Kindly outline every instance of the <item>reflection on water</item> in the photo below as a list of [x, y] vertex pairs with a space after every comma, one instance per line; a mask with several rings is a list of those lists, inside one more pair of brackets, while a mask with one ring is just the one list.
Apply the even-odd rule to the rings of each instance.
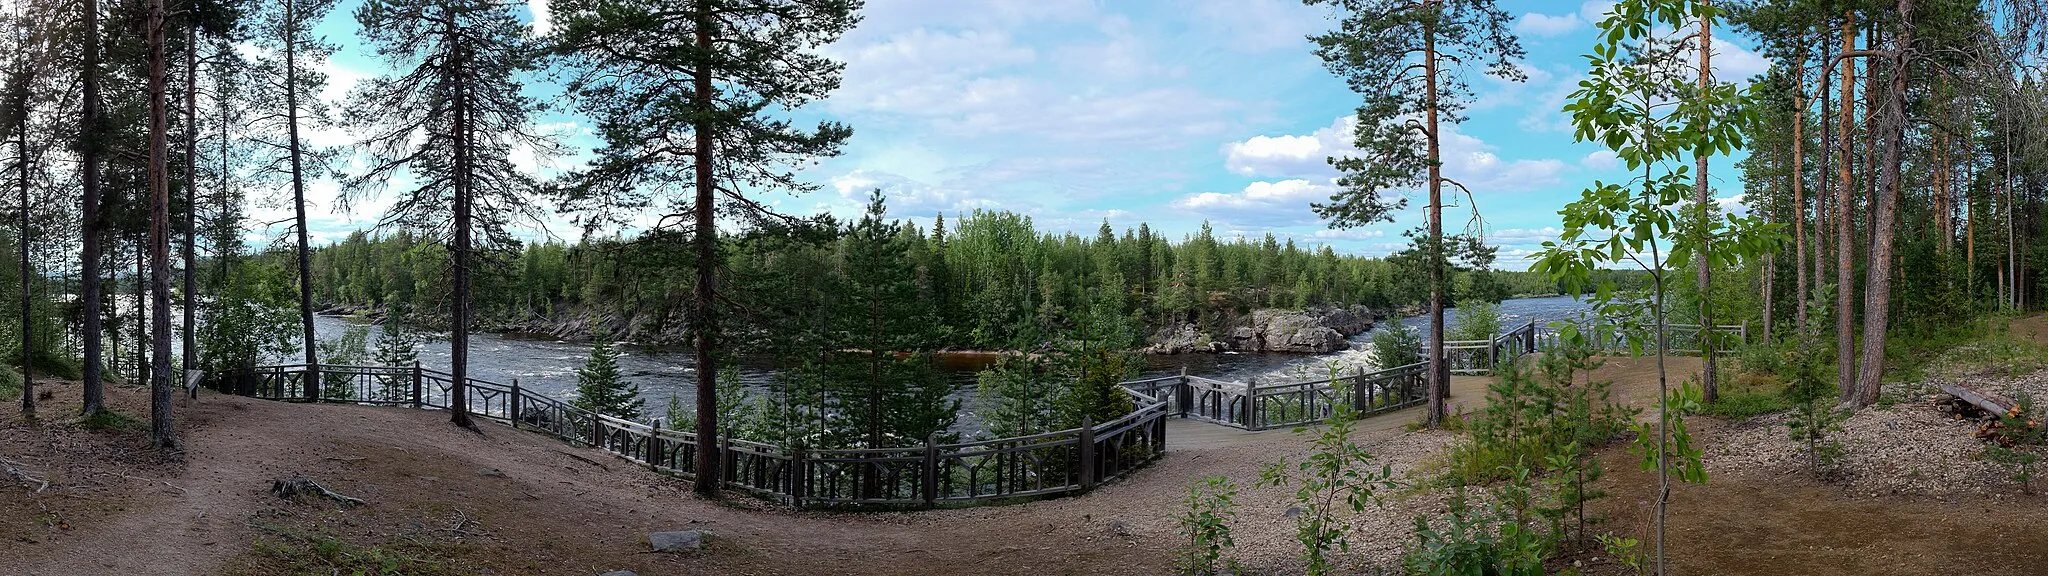
[[[581, 367], [590, 349], [586, 343], [518, 335], [474, 334], [471, 338], [470, 377], [500, 383], [518, 382], [526, 389], [564, 399], [574, 396], [576, 370]], [[1327, 377], [1333, 364], [1345, 374], [1372, 367], [1371, 357], [1364, 347], [1374, 333], [1369, 332], [1353, 337], [1353, 349], [1327, 354], [1191, 354], [1146, 357], [1147, 375], [1175, 374], [1185, 369], [1188, 374], [1224, 380], [1256, 380], [1275, 382]], [[622, 374], [641, 388], [649, 414], [661, 414], [672, 397], [680, 397], [686, 406], [694, 401], [695, 370], [689, 349], [627, 348], [619, 359]], [[1509, 300], [1500, 304], [1504, 326], [1512, 327], [1535, 319], [1540, 325], [1584, 309], [1585, 303], [1566, 297]], [[971, 412], [977, 403], [974, 392], [975, 374], [1001, 358], [992, 353], [945, 354], [940, 363], [959, 390], [966, 409]], [[754, 357], [741, 361], [740, 379], [752, 389], [765, 386], [773, 374], [774, 358]], [[429, 368], [447, 370], [450, 355], [446, 339], [420, 345], [420, 363]], [[322, 340], [340, 337], [348, 326], [361, 324], [343, 318], [317, 317], [315, 330]], [[1401, 323], [1427, 331], [1427, 317], [1402, 318]], [[1455, 326], [1455, 315], [1447, 310], [1447, 324]]]

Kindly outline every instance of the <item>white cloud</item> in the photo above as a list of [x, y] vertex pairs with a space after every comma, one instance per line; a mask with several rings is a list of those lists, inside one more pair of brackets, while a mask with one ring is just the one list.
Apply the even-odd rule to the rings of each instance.
[[[1325, 158], [1359, 155], [1350, 141], [1355, 119], [1344, 117], [1308, 135], [1257, 136], [1225, 145], [1226, 167], [1236, 174], [1328, 179], [1338, 175], [1335, 168], [1327, 165]], [[1498, 147], [1461, 132], [1457, 125], [1445, 124], [1440, 142], [1444, 176], [1463, 184], [1478, 195], [1538, 189], [1557, 184], [1567, 165], [1555, 159], [1504, 159], [1495, 154]]]
[[1499, 230], [1486, 234], [1486, 239], [1490, 244], [1499, 245], [1516, 245], [1527, 244], [1532, 245], [1556, 239], [1561, 235], [1562, 230], [1555, 227], [1531, 228]]
[[532, 30], [534, 35], [547, 35], [551, 30], [551, 16], [548, 4], [551, 0], [528, 0], [528, 7], [532, 17]]
[[1297, 0], [1202, 0], [1195, 3], [1193, 11], [1197, 25], [1212, 27], [1215, 35], [1224, 39], [1220, 44], [1245, 51], [1255, 52], [1283, 49], [1299, 49], [1305, 53], [1309, 47], [1306, 36], [1320, 32], [1328, 25], [1318, 8], [1307, 6]]
[[1598, 171], [1611, 171], [1620, 167], [1618, 156], [1613, 150], [1597, 150], [1581, 158], [1578, 163], [1586, 169]]
[[1570, 13], [1555, 16], [1532, 12], [1526, 14], [1516, 22], [1514, 29], [1516, 33], [1527, 36], [1550, 37], [1562, 35], [1576, 30], [1582, 23], [1578, 15]]
[[1292, 179], [1273, 182], [1253, 182], [1239, 192], [1203, 192], [1182, 197], [1171, 203], [1174, 207], [1198, 213], [1215, 220], [1239, 227], [1261, 228], [1266, 227], [1311, 224], [1318, 220], [1310, 208], [1310, 203], [1326, 201], [1337, 189], [1329, 183], [1317, 183], [1304, 179]]
[[1312, 235], [1316, 238], [1323, 239], [1361, 240], [1384, 237], [1386, 233], [1382, 230], [1354, 229], [1330, 229], [1318, 230]]
[[1581, 20], [1596, 25], [1604, 20], [1615, 4], [1614, 0], [1589, 0], [1582, 3], [1578, 15]]
[[[842, 201], [829, 203], [827, 207], [835, 214], [845, 216], [858, 213], [865, 205], [871, 191], [880, 189], [885, 197], [890, 216], [918, 219], [928, 218], [938, 213], [957, 214], [979, 208], [989, 209], [1006, 207], [993, 200], [964, 189], [931, 185], [891, 173], [868, 170], [855, 170], [829, 179], [828, 184], [838, 195]], [[1018, 209], [1023, 206], [1007, 206]]]

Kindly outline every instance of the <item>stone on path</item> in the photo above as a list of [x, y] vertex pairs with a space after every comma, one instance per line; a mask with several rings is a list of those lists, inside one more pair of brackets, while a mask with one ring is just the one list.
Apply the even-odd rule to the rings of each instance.
[[699, 549], [709, 534], [701, 530], [688, 530], [684, 531], [656, 532], [648, 534], [648, 541], [653, 550], [663, 552], [679, 552]]
[[639, 576], [635, 573], [628, 570], [618, 570], [600, 574], [599, 576]]

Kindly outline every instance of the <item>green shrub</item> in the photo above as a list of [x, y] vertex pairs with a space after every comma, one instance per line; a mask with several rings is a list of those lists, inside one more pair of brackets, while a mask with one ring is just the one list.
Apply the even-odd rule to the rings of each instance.
[[1610, 382], [1590, 380], [1590, 372], [1601, 363], [1593, 358], [1593, 349], [1582, 340], [1570, 339], [1545, 354], [1532, 366], [1519, 362], [1504, 363], [1496, 371], [1499, 380], [1490, 385], [1486, 407], [1465, 421], [1473, 441], [1459, 444], [1448, 453], [1447, 468], [1439, 483], [1454, 485], [1484, 484], [1504, 479], [1503, 474], [1527, 462], [1544, 467], [1558, 453], [1604, 445], [1616, 437], [1635, 416], [1635, 411], [1610, 400]]
[[[1371, 467], [1375, 457], [1353, 440], [1356, 413], [1347, 405], [1339, 403], [1311, 441], [1312, 450], [1308, 458], [1291, 467], [1284, 462], [1274, 463], [1263, 470], [1259, 486], [1295, 487], [1294, 499], [1301, 512], [1296, 517], [1296, 539], [1303, 547], [1302, 557], [1308, 576], [1322, 576], [1334, 570], [1333, 551], [1348, 551], [1351, 528], [1338, 513], [1346, 509], [1353, 514], [1362, 512], [1369, 503], [1376, 502], [1378, 491], [1395, 487], [1390, 466]], [[1308, 434], [1310, 429], [1298, 428], [1295, 433]]]
[[1782, 399], [1794, 409], [1786, 421], [1790, 438], [1805, 445], [1810, 469], [1817, 477], [1827, 472], [1841, 452], [1840, 442], [1832, 438], [1833, 434], [1840, 431], [1848, 415], [1835, 411], [1835, 387], [1823, 377], [1820, 366], [1825, 361], [1818, 346], [1809, 341], [1801, 347], [1803, 351], [1787, 366], [1789, 378]]
[[1419, 331], [1394, 321], [1373, 336], [1371, 347], [1375, 362], [1379, 368], [1391, 368], [1409, 365], [1422, 361], [1420, 352], [1421, 342]]
[[18, 400], [23, 388], [23, 381], [20, 373], [10, 369], [0, 369], [0, 401], [13, 399]]
[[1505, 472], [1510, 481], [1497, 489], [1495, 495], [1482, 506], [1472, 506], [1462, 488], [1450, 499], [1448, 512], [1440, 524], [1433, 524], [1425, 515], [1415, 518], [1416, 544], [1402, 556], [1404, 571], [1411, 576], [1461, 576], [1465, 575], [1540, 576], [1544, 575], [1544, 562], [1557, 547], [1557, 533], [1543, 533], [1533, 522], [1533, 493], [1529, 484], [1530, 472], [1527, 467], [1517, 467]]
[[1225, 558], [1226, 551], [1235, 546], [1229, 522], [1236, 517], [1236, 487], [1225, 476], [1210, 476], [1190, 486], [1186, 501], [1187, 509], [1175, 517], [1187, 538], [1175, 564], [1182, 574], [1194, 576], [1238, 572], [1237, 562]]
[[2048, 426], [2042, 426], [2040, 415], [2036, 414], [2031, 397], [2022, 392], [2016, 400], [2016, 406], [2008, 413], [2000, 415], [1996, 429], [1998, 434], [1994, 442], [1987, 446], [1985, 454], [1989, 460], [2012, 467], [2012, 479], [2022, 486], [2023, 492], [2033, 493], [2031, 481], [2035, 472], [2034, 467], [2042, 458], [2041, 454], [2028, 450], [2048, 443]]

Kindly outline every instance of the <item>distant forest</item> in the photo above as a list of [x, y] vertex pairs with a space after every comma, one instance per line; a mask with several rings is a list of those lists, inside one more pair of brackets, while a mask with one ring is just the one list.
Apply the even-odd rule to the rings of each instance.
[[[1144, 224], [1119, 230], [1106, 220], [1093, 235], [1038, 230], [1029, 216], [1003, 211], [976, 211], [963, 217], [936, 216], [928, 225], [879, 219], [887, 238], [866, 238], [854, 232], [859, 224], [823, 217], [804, 227], [767, 227], [722, 240], [726, 259], [720, 279], [740, 314], [739, 326], [768, 331], [786, 315], [833, 312], [855, 252], [878, 250], [906, 271], [918, 300], [928, 303], [940, 322], [939, 342], [953, 348], [1028, 349], [1071, 327], [1087, 312], [1110, 309], [1140, 336], [1181, 321], [1216, 331], [1253, 309], [1363, 305], [1388, 316], [1424, 301], [1428, 292], [1421, 252], [1412, 248], [1383, 259], [1339, 254], [1327, 246], [1305, 247], [1273, 236], [1220, 238], [1206, 222], [1197, 233], [1174, 240]], [[624, 334], [644, 343], [681, 342], [695, 264], [683, 235], [655, 233], [638, 236], [501, 245], [485, 252], [474, 292], [479, 320], [486, 328], [556, 332], [581, 338], [599, 330]], [[447, 257], [439, 245], [402, 231], [385, 234], [359, 231], [312, 254], [314, 300], [324, 306], [372, 312], [397, 303], [414, 311], [413, 320], [430, 326], [446, 324]], [[1530, 272], [1493, 270], [1490, 249], [1476, 262], [1453, 263], [1452, 302], [1559, 293], [1557, 284]], [[279, 250], [257, 260], [288, 268], [292, 253]]]

